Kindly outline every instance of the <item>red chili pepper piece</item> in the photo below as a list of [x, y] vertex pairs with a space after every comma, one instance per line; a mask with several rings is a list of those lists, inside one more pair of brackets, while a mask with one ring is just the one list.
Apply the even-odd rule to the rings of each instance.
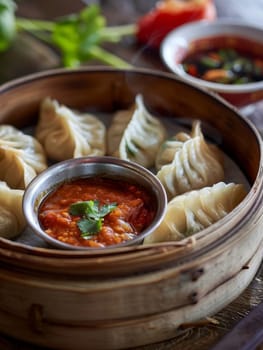
[[212, 0], [189, 0], [185, 1], [179, 0], [164, 0], [157, 2], [156, 7], [148, 13], [140, 18], [137, 24], [137, 39], [139, 43], [146, 44], [152, 47], [158, 48], [166, 35], [172, 30], [181, 25], [192, 21], [204, 19], [211, 20], [216, 19], [216, 9]]

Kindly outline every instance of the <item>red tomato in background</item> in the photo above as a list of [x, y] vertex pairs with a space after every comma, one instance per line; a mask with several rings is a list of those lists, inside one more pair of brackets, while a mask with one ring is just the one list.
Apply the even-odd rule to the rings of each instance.
[[166, 35], [172, 30], [179, 26], [188, 22], [205, 19], [212, 20], [216, 18], [216, 9], [212, 0], [164, 0], [158, 2], [153, 10], [140, 18], [137, 24], [137, 39], [139, 43], [158, 48]]

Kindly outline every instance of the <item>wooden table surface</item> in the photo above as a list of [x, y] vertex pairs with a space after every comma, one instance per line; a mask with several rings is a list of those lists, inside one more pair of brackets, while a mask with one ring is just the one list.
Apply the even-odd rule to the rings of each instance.
[[[242, 333], [235, 327], [258, 305], [263, 301], [263, 264], [253, 281], [243, 294], [223, 310], [214, 316], [216, 323], [204, 323], [203, 325], [186, 327], [180, 336], [157, 344], [146, 345], [136, 350], [205, 350], [214, 348], [218, 344], [216, 350], [227, 350], [226, 345], [222, 346], [219, 342], [234, 329], [235, 337], [239, 337]], [[0, 82], [4, 82], [30, 73], [55, 67], [60, 64], [58, 56], [49, 48], [27, 37], [19, 37], [9, 52], [0, 55]], [[101, 5], [109, 24], [113, 25], [118, 24], [133, 23], [142, 14], [151, 8], [155, 1], [151, 0], [109, 0], [93, 1], [85, 0], [86, 4], [97, 2]], [[29, 17], [43, 19], [52, 18], [78, 10], [83, 7], [83, 2], [75, 0], [55, 0], [18, 0], [18, 14]], [[263, 27], [263, 0], [215, 0], [218, 16], [223, 17], [241, 18]], [[120, 44], [112, 46], [109, 48], [135, 66], [167, 71], [160, 59], [158, 52], [154, 52], [145, 48], [139, 48], [133, 40], [126, 40]], [[14, 340], [0, 334], [0, 350], [42, 350], [44, 349]], [[263, 127], [263, 101], [241, 112], [247, 115], [262, 133]], [[262, 328], [261, 337], [255, 338], [246, 336], [243, 345], [233, 346], [232, 350], [251, 349], [263, 349], [263, 327], [257, 322], [257, 326]], [[263, 310], [262, 306], [258, 317], [263, 320]]]

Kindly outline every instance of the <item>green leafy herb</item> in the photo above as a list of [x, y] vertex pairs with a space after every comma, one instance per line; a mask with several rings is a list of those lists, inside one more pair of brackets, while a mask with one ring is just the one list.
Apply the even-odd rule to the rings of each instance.
[[91, 238], [94, 234], [98, 233], [103, 225], [104, 217], [112, 211], [117, 207], [117, 203], [113, 203], [105, 204], [100, 206], [99, 201], [95, 200], [88, 200], [90, 201], [85, 201], [73, 203], [70, 207], [69, 211], [71, 215], [77, 216], [81, 216], [81, 218], [77, 224], [81, 232], [81, 236], [87, 239]]
[[85, 6], [78, 14], [77, 12], [53, 21], [46, 21], [31, 19], [20, 18], [15, 16], [16, 5], [13, 0], [0, 0], [0, 51], [4, 51], [12, 44], [17, 32], [21, 32], [26, 31], [57, 49], [61, 55], [62, 64], [66, 67], [77, 67], [81, 64], [91, 59], [95, 59], [118, 68], [131, 68], [130, 64], [119, 57], [109, 52], [102, 47], [102, 44], [108, 42], [118, 42], [125, 36], [135, 35], [136, 31], [136, 25], [127, 25], [111, 27], [107, 27], [106, 19], [100, 12], [100, 7], [94, 4]]
[[96, 220], [92, 219], [85, 219], [79, 220], [78, 224], [78, 228], [79, 228], [81, 232], [81, 236], [84, 238], [89, 238], [91, 237], [98, 232], [99, 232], [102, 226], [102, 219], [100, 218]]
[[16, 6], [14, 2], [11, 0], [0, 0], [0, 51], [4, 51], [9, 47], [15, 36], [16, 31], [15, 16], [15, 10]]

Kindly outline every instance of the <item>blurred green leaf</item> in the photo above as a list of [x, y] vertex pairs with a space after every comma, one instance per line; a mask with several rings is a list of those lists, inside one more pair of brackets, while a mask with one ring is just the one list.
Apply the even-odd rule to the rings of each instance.
[[107, 41], [116, 42], [120, 41], [123, 36], [134, 35], [136, 28], [134, 25], [107, 27], [105, 17], [101, 14], [99, 5], [92, 5], [86, 6], [82, 11], [58, 19], [54, 21], [48, 21], [15, 17], [16, 3], [12, 0], [0, 0], [0, 51], [5, 51], [11, 43], [16, 33], [26, 31], [57, 49], [60, 53], [63, 67], [77, 67], [82, 63], [90, 60], [95, 59], [118, 68], [131, 68], [130, 64], [123, 60], [119, 57], [105, 50], [101, 46], [102, 43]]
[[16, 33], [15, 12], [16, 7], [15, 3], [11, 0], [0, 0], [0, 51], [4, 51], [9, 47], [12, 42], [14, 38]]
[[52, 41], [61, 51], [64, 65], [71, 67], [78, 66], [80, 62], [84, 61], [92, 57], [91, 48], [100, 44], [101, 42], [101, 30], [106, 27], [106, 22], [104, 18], [100, 13], [100, 8], [96, 5], [92, 5], [82, 10], [79, 14], [75, 14], [62, 19], [56, 22], [52, 36]]

